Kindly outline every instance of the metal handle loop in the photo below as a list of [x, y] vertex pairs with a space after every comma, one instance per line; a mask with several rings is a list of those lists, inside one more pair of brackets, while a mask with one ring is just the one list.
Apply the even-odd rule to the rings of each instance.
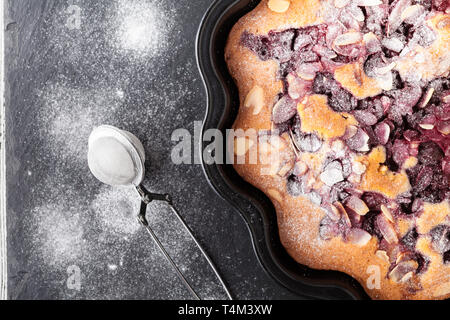
[[184, 227], [212, 269], [216, 277], [219, 281], [228, 297], [230, 301], [233, 300], [230, 292], [211, 259], [195, 237], [193, 233], [173, 204], [171, 196], [168, 194], [160, 194], [150, 193], [144, 186], [140, 185], [135, 188], [141, 197], [142, 201], [138, 219], [139, 223], [144, 226], [147, 231], [170, 264], [171, 264], [180, 279], [192, 295], [197, 300], [202, 300], [189, 283], [168, 253], [156, 235], [151, 228], [146, 218], [147, 206], [154, 201], [162, 201], [167, 203], [173, 212]]

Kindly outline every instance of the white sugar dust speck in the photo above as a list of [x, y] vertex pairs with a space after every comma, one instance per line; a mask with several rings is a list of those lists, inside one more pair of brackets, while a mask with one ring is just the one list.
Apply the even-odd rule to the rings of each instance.
[[121, 99], [123, 99], [125, 95], [124, 91], [120, 89], [119, 88], [116, 92], [116, 95]]
[[108, 267], [109, 270], [112, 271], [116, 271], [118, 268], [118, 266], [113, 264], [109, 264]]

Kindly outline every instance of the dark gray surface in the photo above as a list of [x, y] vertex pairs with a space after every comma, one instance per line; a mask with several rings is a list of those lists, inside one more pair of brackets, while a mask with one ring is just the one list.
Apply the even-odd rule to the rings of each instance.
[[[136, 200], [130, 190], [116, 190], [100, 185], [90, 174], [85, 161], [88, 134], [94, 126], [105, 123], [132, 131], [143, 141], [149, 161], [145, 184], [154, 192], [170, 192], [185, 218], [216, 263], [235, 297], [243, 299], [269, 299], [296, 298], [278, 285], [264, 273], [255, 256], [248, 231], [242, 218], [211, 190], [199, 165], [174, 165], [170, 157], [173, 146], [171, 135], [175, 129], [185, 128], [193, 133], [195, 121], [202, 121], [205, 111], [205, 93], [196, 67], [194, 51], [196, 31], [203, 15], [211, 1], [113, 0], [46, 1], [42, 0], [8, 0], [6, 4], [6, 105], [8, 251], [9, 298], [14, 299], [183, 299], [189, 296], [144, 232], [133, 225]], [[188, 248], [186, 256], [177, 242], [188, 240], [171, 221], [164, 208], [158, 205], [154, 210], [160, 215], [151, 217], [152, 223], [172, 252], [181, 263], [199, 264], [194, 251]], [[66, 11], [72, 3], [81, 9], [81, 29], [69, 29], [66, 24], [71, 12]], [[67, 285], [72, 265], [81, 271], [81, 291]], [[146, 28], [141, 39], [123, 32], [134, 23], [139, 34], [142, 23]], [[205, 297], [220, 298], [213, 286], [200, 286]], [[153, 28], [147, 25], [148, 20], [156, 23]], [[202, 270], [201, 262], [196, 271]]]

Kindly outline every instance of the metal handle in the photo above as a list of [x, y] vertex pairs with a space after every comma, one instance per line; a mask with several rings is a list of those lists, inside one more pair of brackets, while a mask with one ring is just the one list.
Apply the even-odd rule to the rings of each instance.
[[138, 221], [143, 225], [168, 261], [172, 266], [183, 283], [196, 300], [202, 300], [184, 276], [176, 264], [170, 256], [158, 238], [149, 225], [148, 221], [146, 218], [147, 205], [154, 201], [163, 201], [167, 203], [173, 212], [184, 227], [212, 269], [227, 295], [230, 300], [233, 300], [231, 294], [211, 259], [195, 237], [193, 233], [173, 204], [171, 196], [167, 194], [162, 195], [160, 194], [150, 193], [144, 186], [140, 185], [136, 189], [142, 199], [140, 211], [138, 217]]

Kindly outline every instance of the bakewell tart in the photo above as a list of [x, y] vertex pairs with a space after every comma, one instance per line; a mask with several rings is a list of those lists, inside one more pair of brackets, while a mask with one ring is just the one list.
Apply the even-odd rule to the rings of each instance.
[[233, 129], [245, 132], [252, 128], [256, 133], [256, 141], [244, 136], [234, 137], [234, 155], [249, 160], [251, 154], [256, 154], [257, 161], [235, 161], [235, 169], [246, 180], [264, 192], [272, 201], [276, 209], [281, 241], [290, 255], [297, 261], [312, 268], [345, 272], [358, 280], [373, 299], [446, 299], [450, 297], [450, 77], [450, 1], [443, 0], [262, 0], [256, 8], [241, 19], [231, 30], [224, 55], [229, 69], [239, 89], [240, 107]]

